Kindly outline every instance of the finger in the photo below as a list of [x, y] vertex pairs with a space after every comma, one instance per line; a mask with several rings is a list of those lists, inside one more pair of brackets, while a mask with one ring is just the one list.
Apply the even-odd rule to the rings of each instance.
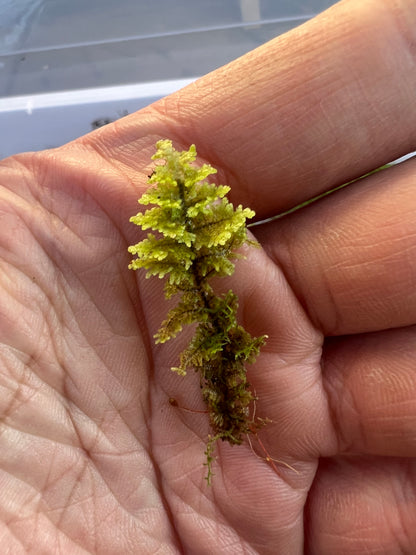
[[281, 36], [150, 107], [90, 134], [82, 141], [116, 163], [130, 179], [137, 181], [140, 158], [148, 160], [156, 140], [162, 137], [173, 138], [177, 149], [195, 142], [199, 154], [219, 169], [218, 180], [233, 187], [234, 200], [254, 208], [259, 218], [271, 216], [364, 173], [416, 148], [416, 112], [413, 108], [416, 74], [413, 45], [415, 40], [416, 18], [415, 1], [345, 0], [299, 28]]
[[416, 161], [411, 160], [400, 165], [378, 173], [272, 224], [255, 228], [256, 235], [273, 259], [282, 266], [289, 281], [315, 324], [327, 335], [338, 335], [372, 331], [409, 325], [416, 323], [416, 259], [414, 255], [416, 247], [416, 197], [414, 193], [416, 182]]
[[414, 522], [416, 507], [416, 463], [398, 459], [355, 459], [322, 460], [310, 495], [310, 501], [307, 507], [307, 544], [305, 552], [315, 555], [331, 555], [335, 553], [345, 555], [355, 555], [359, 553], [385, 554], [414, 553], [416, 548], [416, 536]]
[[350, 0], [341, 2], [308, 23], [270, 42], [167, 99], [157, 107], [168, 126], [182, 142], [196, 142], [200, 154], [219, 167], [223, 167], [225, 174], [218, 176], [232, 186], [238, 201], [253, 207], [259, 217], [270, 216], [341, 183], [345, 182], [416, 148], [416, 112], [414, 108], [414, 93], [416, 86], [416, 69], [414, 51], [416, 20], [416, 1]]
[[416, 327], [400, 329], [341, 338], [331, 340], [324, 350], [323, 362], [324, 372], [324, 381], [334, 421], [334, 426], [338, 441], [338, 453], [362, 453], [375, 455], [416, 457], [416, 387], [415, 358]]

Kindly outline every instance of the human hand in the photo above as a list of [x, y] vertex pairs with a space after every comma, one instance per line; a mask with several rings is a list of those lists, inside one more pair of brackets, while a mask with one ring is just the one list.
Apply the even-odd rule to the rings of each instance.
[[379, 173], [282, 219], [251, 229], [265, 250], [250, 249], [230, 281], [240, 299], [242, 323], [253, 335], [268, 334], [270, 339], [249, 375], [259, 399], [256, 412], [273, 420], [258, 434], [269, 455], [294, 467], [294, 471], [277, 462], [278, 472], [262, 459], [259, 446], [219, 444], [212, 487], [206, 487], [203, 450], [208, 432], [206, 416], [169, 405], [170, 396], [183, 406], [201, 409], [197, 376], [180, 377], [169, 371], [187, 338], [155, 347], [152, 337], [167, 311], [161, 282], [127, 270], [127, 246], [137, 242], [137, 228], [128, 222], [145, 187], [155, 140], [168, 136], [179, 149], [195, 142], [199, 154], [219, 169], [219, 181], [231, 185], [234, 201], [255, 209], [259, 218], [270, 217], [415, 148], [413, 23], [416, 19], [414, 2], [349, 1], [157, 104], [57, 150], [6, 159], [0, 167], [1, 268], [0, 321], [1, 355], [0, 512], [3, 525], [0, 544], [4, 553], [235, 553], [288, 554], [411, 553], [415, 550], [416, 468], [414, 461], [416, 428], [415, 360], [415, 271], [415, 161]]

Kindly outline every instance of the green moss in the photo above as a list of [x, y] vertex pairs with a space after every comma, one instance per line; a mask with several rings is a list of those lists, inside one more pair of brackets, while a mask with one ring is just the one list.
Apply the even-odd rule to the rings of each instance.
[[246, 219], [254, 217], [254, 211], [240, 206], [235, 208], [226, 197], [230, 187], [207, 182], [206, 178], [217, 171], [209, 165], [195, 166], [196, 150], [193, 144], [188, 151], [179, 152], [174, 149], [170, 140], [161, 140], [156, 144], [157, 150], [152, 159], [163, 159], [165, 163], [156, 166], [149, 180], [150, 187], [139, 200], [140, 204], [153, 206], [132, 217], [130, 221], [157, 234], [149, 233], [146, 239], [128, 249], [135, 257], [129, 265], [129, 269], [145, 268], [148, 277], [155, 276], [165, 279], [165, 298], [178, 297], [178, 303], [167, 315], [155, 337], [156, 343], [163, 343], [175, 337], [185, 325], [196, 323], [196, 330], [188, 346], [180, 356], [179, 365], [171, 368], [183, 377], [191, 367], [199, 373], [203, 398], [207, 406], [213, 434], [208, 437], [206, 453], [208, 470], [207, 481], [211, 481], [214, 445], [217, 440], [227, 441], [231, 444], [241, 444], [246, 434], [254, 433], [263, 421], [251, 419], [250, 406], [255, 398], [246, 377], [246, 364], [254, 362], [267, 336], [253, 337], [237, 322], [238, 298], [231, 290], [222, 295], [216, 295], [211, 285], [212, 278], [232, 275], [234, 271], [234, 260], [241, 257], [236, 250], [245, 243], [251, 243], [247, 237]]

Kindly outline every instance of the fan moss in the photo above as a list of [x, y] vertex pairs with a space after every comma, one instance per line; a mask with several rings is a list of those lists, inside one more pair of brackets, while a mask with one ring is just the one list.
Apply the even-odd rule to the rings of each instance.
[[190, 367], [199, 373], [203, 398], [206, 404], [213, 433], [209, 437], [206, 451], [209, 483], [215, 442], [220, 439], [233, 444], [241, 444], [246, 434], [253, 433], [264, 421], [250, 417], [250, 405], [255, 399], [246, 377], [246, 366], [255, 360], [267, 336], [253, 337], [237, 322], [238, 298], [232, 291], [219, 295], [213, 291], [211, 278], [229, 276], [234, 272], [234, 260], [243, 256], [236, 251], [245, 243], [255, 244], [247, 238], [246, 219], [254, 217], [253, 211], [240, 205], [235, 208], [226, 197], [231, 187], [208, 182], [207, 177], [217, 172], [209, 163], [198, 167], [193, 164], [197, 156], [194, 144], [186, 151], [179, 152], [174, 149], [170, 140], [160, 140], [156, 145], [157, 149], [152, 159], [163, 159], [165, 164], [157, 164], [148, 181], [151, 185], [139, 200], [139, 204], [152, 207], [129, 219], [144, 230], [152, 230], [143, 241], [129, 247], [129, 252], [135, 256], [128, 268], [135, 270], [141, 268], [147, 269], [147, 277], [156, 276], [165, 279], [165, 298], [178, 297], [178, 304], [169, 311], [155, 337], [156, 343], [163, 343], [175, 337], [185, 325], [197, 323], [195, 332], [187, 348], [181, 353], [179, 364], [171, 369], [183, 376]]

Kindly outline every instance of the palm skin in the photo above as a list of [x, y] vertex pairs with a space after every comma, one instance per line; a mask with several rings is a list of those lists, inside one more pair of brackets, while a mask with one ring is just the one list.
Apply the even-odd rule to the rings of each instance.
[[[366, 105], [353, 106], [347, 115], [336, 109], [343, 95], [348, 99], [356, 88], [341, 79], [332, 102], [327, 89], [336, 82], [334, 74], [320, 77], [311, 108], [319, 97], [319, 114], [308, 112], [309, 129], [298, 116], [306, 111], [303, 90], [308, 91], [316, 69], [307, 59], [294, 76], [288, 69], [300, 48], [330, 65], [360, 26], [354, 21], [345, 36], [341, 33], [347, 13], [360, 12], [363, 2], [343, 2], [328, 12], [331, 23], [327, 46], [314, 55], [306, 45], [328, 21], [319, 18], [309, 24], [156, 105], [57, 150], [7, 159], [0, 166], [1, 272], [0, 276], [1, 392], [0, 477], [1, 544], [4, 553], [208, 553], [312, 554], [411, 553], [416, 549], [414, 523], [416, 512], [416, 379], [414, 371], [416, 303], [414, 250], [416, 233], [414, 184], [415, 164], [411, 162], [376, 175], [285, 218], [251, 229], [263, 248], [246, 250], [247, 260], [238, 262], [235, 275], [218, 288], [231, 287], [239, 295], [241, 322], [254, 336], [267, 333], [270, 338], [248, 376], [258, 397], [256, 414], [272, 420], [258, 435], [268, 455], [282, 463], [269, 464], [258, 441], [240, 446], [218, 445], [212, 488], [205, 485], [204, 451], [208, 430], [206, 414], [185, 412], [180, 406], [203, 411], [197, 375], [182, 378], [169, 371], [186, 343], [186, 332], [176, 340], [155, 347], [152, 337], [167, 311], [162, 282], [128, 270], [127, 246], [138, 241], [138, 228], [128, 222], [144, 189], [156, 140], [168, 136], [179, 149], [195, 141], [199, 153], [219, 169], [219, 181], [232, 185], [233, 201], [254, 208], [263, 219], [412, 149], [415, 132], [393, 129], [387, 147], [381, 137], [400, 117], [412, 131], [415, 116], [399, 115], [414, 91], [414, 68], [396, 99], [383, 103], [385, 118], [370, 119], [369, 111], [386, 68], [380, 66], [366, 83]], [[380, 56], [379, 28], [369, 39], [368, 58]], [[353, 56], [357, 80], [363, 82], [369, 61]], [[262, 93], [264, 101], [251, 111], [243, 109]], [[370, 24], [387, 22], [388, 6]], [[279, 98], [279, 106], [265, 110], [273, 98]], [[266, 58], [277, 67], [258, 64]], [[397, 27], [390, 36], [399, 41]], [[360, 116], [359, 130], [353, 118]]]

